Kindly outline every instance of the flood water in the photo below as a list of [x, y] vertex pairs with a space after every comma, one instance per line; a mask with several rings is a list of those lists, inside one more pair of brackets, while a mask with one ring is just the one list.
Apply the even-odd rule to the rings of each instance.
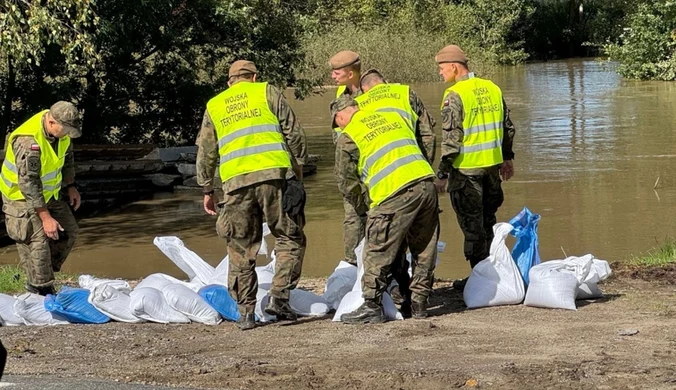
[[[503, 185], [506, 200], [498, 214], [498, 221], [507, 221], [525, 206], [542, 216], [539, 228], [540, 253], [543, 259], [563, 258], [563, 251], [569, 255], [594, 254], [598, 259], [621, 260], [648, 250], [668, 236], [676, 235], [676, 122], [676, 83], [625, 81], [614, 73], [612, 66], [591, 59], [523, 65], [504, 69], [492, 78], [502, 89], [517, 130], [515, 142], [515, 177]], [[93, 273], [110, 277], [139, 278], [155, 272], [184, 276], [151, 242], [156, 235], [178, 235], [186, 245], [212, 264], [217, 264], [226, 254], [225, 244], [214, 232], [215, 218], [203, 214], [200, 191], [174, 194], [157, 194], [155, 199], [131, 204], [120, 210], [81, 221], [81, 236], [63, 270], [74, 273]], [[308, 245], [303, 271], [305, 276], [327, 276], [343, 255], [341, 226], [343, 213], [342, 201], [333, 176], [333, 146], [330, 133], [328, 105], [334, 93], [330, 92], [292, 104], [308, 136], [310, 153], [323, 155], [317, 175], [307, 178], [308, 203], [306, 208]], [[441, 196], [441, 240], [448, 243], [437, 271], [437, 277], [455, 278], [467, 276], [469, 268], [462, 254], [462, 236], [446, 193]], [[440, 123], [439, 104], [446, 85], [440, 82], [412, 85], [435, 118]], [[0, 263], [17, 262], [16, 249], [7, 246], [0, 255]], [[436, 130], [440, 144], [440, 127], [438, 123]], [[658, 176], [660, 180], [657, 190], [653, 189]]]

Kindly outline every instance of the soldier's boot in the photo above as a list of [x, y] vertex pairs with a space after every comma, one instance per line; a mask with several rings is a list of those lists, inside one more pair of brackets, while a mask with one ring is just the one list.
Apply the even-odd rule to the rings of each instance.
[[468, 276], [467, 278], [455, 280], [452, 285], [453, 289], [460, 292], [464, 291], [465, 286], [468, 280]]
[[386, 320], [382, 306], [370, 300], [367, 300], [358, 308], [355, 311], [341, 315], [341, 321], [348, 324], [384, 323]]
[[240, 318], [236, 321], [236, 325], [242, 330], [248, 330], [252, 329], [256, 326], [255, 321], [255, 314], [253, 313], [248, 313], [245, 315], [240, 315]]
[[56, 295], [56, 291], [52, 285], [45, 287], [36, 287], [29, 284], [26, 284], [25, 288], [27, 292], [44, 296], [51, 295]]
[[278, 298], [271, 296], [268, 303], [264, 309], [265, 313], [271, 315], [276, 316], [278, 320], [289, 320], [293, 321], [297, 320], [297, 315], [293, 312], [291, 308], [288, 300], [284, 299]]
[[427, 308], [427, 304], [424, 302], [412, 302], [411, 306], [412, 316], [415, 319], [424, 319], [428, 317]]
[[408, 319], [412, 317], [412, 307], [411, 302], [410, 300], [406, 300], [401, 303], [400, 308], [399, 310], [402, 315], [404, 319]]

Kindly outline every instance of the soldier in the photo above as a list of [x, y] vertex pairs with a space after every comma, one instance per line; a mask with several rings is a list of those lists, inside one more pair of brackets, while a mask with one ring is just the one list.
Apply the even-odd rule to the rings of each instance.
[[[354, 97], [358, 96], [361, 92], [359, 85], [361, 65], [360, 58], [357, 53], [350, 51], [341, 51], [333, 56], [329, 61], [329, 65], [332, 70], [331, 76], [339, 87], [337, 88], [336, 97], [346, 95]], [[343, 234], [343, 238], [345, 249], [345, 261], [353, 265], [357, 265], [355, 250], [364, 237], [365, 221], [365, 215], [359, 215], [351, 204], [345, 199], [343, 199], [344, 209]], [[334, 143], [336, 142], [341, 129], [333, 125], [333, 130], [332, 134]]]
[[[411, 128], [415, 129], [418, 144], [423, 146], [422, 150], [428, 162], [432, 165], [436, 150], [435, 135], [433, 130], [434, 122], [422, 101], [412, 89], [406, 85], [386, 82], [382, 74], [377, 69], [370, 69], [363, 73], [360, 79], [360, 88], [363, 93], [355, 98], [360, 109], [369, 111], [390, 112], [395, 112], [399, 114], [411, 123]], [[406, 259], [406, 244], [404, 241], [402, 250], [392, 267], [392, 276], [399, 283], [390, 290], [394, 302], [399, 305], [402, 313], [405, 317], [410, 316], [410, 298], [411, 293], [409, 289], [410, 277], [408, 273], [408, 263]]]
[[[389, 283], [388, 277], [405, 240], [412, 255], [413, 275], [410, 286], [412, 293], [412, 314], [415, 319], [427, 317], [426, 303], [432, 289], [438, 237], [438, 209], [437, 196], [434, 185], [434, 172], [424, 155], [409, 122], [396, 113], [365, 111], [360, 110], [355, 100], [348, 96], [342, 96], [332, 102], [333, 122], [343, 130], [338, 139], [336, 153], [336, 175], [340, 178], [339, 187], [344, 196], [352, 203], [357, 211], [361, 213], [368, 209], [364, 263], [364, 274], [361, 281], [365, 303], [353, 312], [342, 315], [341, 321], [348, 323], [376, 323], [385, 321], [382, 305], [382, 297]], [[368, 189], [368, 194], [361, 193], [362, 184]], [[368, 197], [370, 205], [366, 204]]]
[[[494, 236], [492, 228], [496, 221], [496, 212], [503, 202], [502, 180], [508, 181], [514, 174], [512, 147], [515, 131], [500, 89], [493, 82], [479, 78], [469, 71], [467, 58], [459, 46], [449, 45], [440, 50], [435, 58], [439, 66], [439, 73], [445, 81], [455, 83], [445, 91], [441, 107], [442, 119], [442, 155], [437, 176], [436, 185], [439, 192], [443, 192], [448, 186], [451, 202], [464, 235], [464, 254], [472, 268], [481, 261], [488, 257], [491, 243]], [[463, 289], [467, 279], [454, 282], [456, 288]]]
[[7, 233], [16, 243], [21, 265], [25, 271], [27, 279], [26, 291], [43, 295], [54, 294], [54, 273], [59, 272], [73, 246], [79, 230], [68, 204], [61, 200], [61, 188], [66, 187], [69, 205], [76, 211], [82, 201], [75, 183], [75, 169], [71, 139], [81, 136], [81, 117], [75, 106], [70, 102], [59, 101], [46, 110], [36, 114], [9, 135], [5, 157], [1, 172], [0, 188], [2, 195]]
[[[243, 331], [255, 327], [254, 311], [258, 286], [255, 270], [255, 262], [262, 238], [262, 223], [267, 222], [276, 240], [275, 251], [277, 255], [275, 274], [270, 291], [271, 298], [264, 311], [281, 319], [295, 320], [296, 316], [289, 304], [289, 295], [299, 282], [307, 238], [303, 231], [305, 220], [304, 212], [305, 192], [302, 183], [302, 168], [307, 156], [305, 133], [280, 90], [266, 83], [257, 82], [257, 70], [254, 62], [241, 60], [233, 63], [229, 71], [229, 88], [208, 102], [198, 139], [197, 178], [204, 191], [204, 210], [211, 215], [217, 215], [216, 205], [222, 206], [216, 225], [218, 235], [226, 239], [230, 258], [230, 269], [228, 281], [231, 296], [237, 301], [241, 316], [237, 323]], [[214, 172], [218, 165], [224, 196], [223, 202], [219, 203], [213, 187]]]

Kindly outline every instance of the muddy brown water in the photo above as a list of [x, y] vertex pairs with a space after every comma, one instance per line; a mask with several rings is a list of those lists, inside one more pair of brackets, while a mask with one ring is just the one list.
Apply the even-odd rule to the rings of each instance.
[[[543, 259], [563, 258], [563, 250], [569, 255], [593, 254], [606, 260], [621, 260], [648, 250], [668, 236], [676, 235], [676, 181], [673, 171], [676, 165], [676, 83], [627, 81], [620, 78], [610, 65], [591, 60], [541, 63], [506, 68], [492, 78], [502, 88], [516, 126], [515, 159], [516, 176], [503, 186], [506, 199], [498, 214], [499, 221], [507, 221], [525, 206], [542, 216], [539, 231], [540, 251]], [[153, 200], [136, 202], [119, 210], [81, 221], [81, 237], [64, 268], [70, 273], [91, 273], [112, 277], [139, 278], [155, 272], [184, 276], [151, 242], [156, 235], [178, 235], [186, 245], [212, 264], [217, 264], [225, 255], [225, 243], [216, 236], [214, 229], [215, 218], [203, 214], [199, 191], [173, 194], [157, 194]], [[342, 204], [333, 175], [333, 146], [330, 135], [328, 105], [334, 93], [328, 91], [324, 95], [291, 102], [307, 133], [310, 152], [324, 155], [316, 175], [307, 179], [308, 203], [306, 208], [308, 245], [303, 270], [305, 276], [329, 275], [343, 255], [341, 234]], [[462, 255], [462, 237], [447, 194], [440, 197], [441, 215], [441, 238], [447, 245], [436, 274], [440, 277], [453, 278], [466, 276], [469, 268]], [[412, 85], [439, 123], [439, 104], [446, 85], [441, 82]], [[0, 264], [17, 262], [16, 249], [7, 246], [0, 254]], [[653, 189], [658, 176], [660, 180], [657, 190]], [[440, 128], [437, 124], [436, 131], [440, 139]]]

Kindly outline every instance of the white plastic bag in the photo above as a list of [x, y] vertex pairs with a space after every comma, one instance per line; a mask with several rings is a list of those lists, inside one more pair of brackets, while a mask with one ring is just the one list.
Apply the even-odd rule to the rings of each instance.
[[191, 321], [183, 314], [170, 307], [163, 294], [160, 290], [150, 287], [137, 287], [130, 293], [130, 308], [134, 316], [153, 322], [164, 323], [188, 323]]
[[262, 288], [266, 290], [269, 290], [275, 275], [276, 256], [274, 250], [271, 255], [272, 261], [265, 266], [261, 266], [255, 267], [255, 271], [257, 275], [258, 285], [259, 283], [259, 288]]
[[15, 314], [14, 309], [14, 305], [17, 299], [12, 296], [0, 293], [0, 324], [3, 326], [17, 326], [24, 325], [23, 319]]
[[96, 278], [90, 275], [80, 275], [78, 279], [78, 283], [80, 287], [88, 290], [93, 291], [97, 286], [104, 285], [108, 285], [115, 289], [124, 292], [128, 294], [132, 291], [127, 281], [123, 280], [102, 279]]
[[[351, 291], [343, 298], [334, 316], [332, 321], [336, 322], [340, 322], [343, 314], [349, 313], [359, 308], [364, 302], [361, 291]], [[392, 299], [388, 293], [384, 293], [382, 300], [382, 305], [385, 315], [388, 320], [403, 320], [403, 316], [397, 309]]]
[[196, 292], [203, 286], [202, 282], [197, 278], [193, 279], [193, 281], [189, 282], [182, 281], [173, 277], [172, 276], [160, 273], [156, 273], [150, 275], [143, 279], [139, 283], [135, 288], [144, 287], [148, 287], [157, 289], [162, 291], [164, 287], [173, 284], [179, 284], [187, 287]]
[[592, 262], [592, 266], [588, 275], [582, 283], [578, 287], [576, 299], [594, 299], [603, 297], [603, 294], [597, 285], [600, 281], [604, 281], [610, 276], [612, 272], [608, 262], [603, 260], [593, 259]]
[[352, 290], [357, 280], [358, 269], [353, 265], [344, 261], [341, 261], [327, 280], [323, 296], [324, 298], [332, 309], [337, 309], [344, 296]]
[[330, 309], [325, 299], [321, 296], [315, 294], [311, 292], [299, 289], [293, 289], [290, 293], [289, 303], [293, 311], [300, 316], [321, 316], [327, 314]]
[[177, 237], [171, 236], [167, 237], [155, 237], [154, 243], [177, 267], [187, 274], [190, 280], [198, 279], [203, 286], [209, 283], [209, 280], [215, 269], [196, 254], [185, 246], [182, 240]]
[[226, 256], [216, 268], [214, 274], [210, 277], [208, 285], [211, 284], [215, 284], [222, 285], [227, 287], [228, 282], [229, 268], [229, 256]]
[[135, 316], [132, 312], [130, 306], [130, 297], [128, 293], [119, 290], [108, 284], [98, 284], [90, 293], [88, 300], [95, 308], [115, 321], [129, 323], [138, 323], [145, 322], [145, 320]]
[[267, 256], [268, 254], [268, 249], [267, 244], [265, 240], [265, 237], [271, 234], [271, 230], [270, 230], [268, 225], [267, 222], [265, 224], [264, 222], [262, 226], [263, 230], [263, 238], [261, 244], [261, 246], [258, 252], [259, 255], [263, 255]]
[[208, 325], [218, 325], [221, 321], [221, 317], [201, 296], [184, 285], [172, 283], [164, 287], [162, 291], [170, 307], [188, 317], [190, 320]]
[[14, 304], [14, 311], [16, 316], [21, 318], [25, 325], [59, 325], [68, 324], [69, 322], [57, 314], [51, 313], [45, 309], [44, 304], [45, 297], [36, 294], [26, 293], [17, 297], [17, 298]]
[[474, 308], [501, 305], [519, 304], [523, 301], [525, 293], [524, 284], [518, 268], [505, 244], [505, 239], [513, 228], [509, 223], [497, 223], [493, 228], [495, 236], [491, 245], [489, 257], [479, 263], [473, 268], [466, 285], [463, 294], [464, 301], [468, 308]]
[[581, 257], [570, 257], [564, 260], [557, 260], [547, 261], [532, 267], [529, 273], [529, 286], [524, 303], [525, 305], [538, 307], [560, 309], [576, 310], [575, 301], [579, 285], [587, 278], [591, 269], [592, 265], [593, 256], [588, 255]]

